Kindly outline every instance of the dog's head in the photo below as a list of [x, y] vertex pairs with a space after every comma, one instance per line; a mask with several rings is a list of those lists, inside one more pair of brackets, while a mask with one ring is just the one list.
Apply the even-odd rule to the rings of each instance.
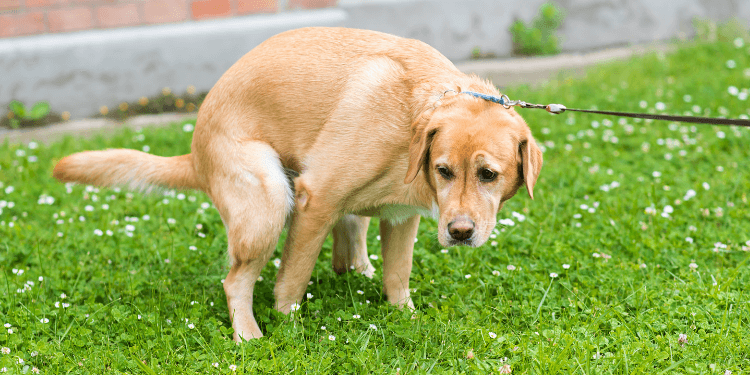
[[409, 148], [409, 163], [405, 183], [413, 182], [421, 169], [436, 195], [440, 214], [439, 219], [438, 239], [442, 246], [462, 245], [479, 246], [486, 242], [496, 224], [496, 216], [504, 201], [514, 196], [521, 185], [525, 185], [529, 195], [533, 200], [533, 189], [542, 167], [542, 154], [535, 141], [527, 124], [514, 110], [505, 108], [501, 105], [463, 94], [456, 94], [415, 123], [415, 132]]

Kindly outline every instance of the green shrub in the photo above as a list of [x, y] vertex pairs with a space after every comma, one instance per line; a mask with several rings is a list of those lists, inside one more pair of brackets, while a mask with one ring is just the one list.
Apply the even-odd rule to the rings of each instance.
[[695, 38], [700, 41], [705, 42], [718, 42], [716, 41], [727, 42], [732, 41], [738, 38], [748, 39], [750, 36], [748, 29], [742, 22], [735, 18], [723, 23], [719, 24], [709, 19], [699, 19], [697, 18], [693, 20], [693, 24], [695, 32]]
[[48, 103], [43, 101], [35, 103], [30, 109], [26, 108], [24, 104], [16, 100], [14, 100], [9, 103], [8, 107], [10, 111], [6, 117], [7, 126], [16, 129], [22, 126], [31, 126], [40, 125], [50, 114], [50, 107]]
[[512, 25], [510, 31], [512, 35], [513, 45], [513, 53], [519, 55], [550, 55], [560, 53], [559, 38], [555, 34], [557, 30], [561, 25], [564, 18], [563, 11], [553, 3], [549, 2], [542, 5], [537, 16], [533, 21], [530, 27], [520, 20], [516, 20]]

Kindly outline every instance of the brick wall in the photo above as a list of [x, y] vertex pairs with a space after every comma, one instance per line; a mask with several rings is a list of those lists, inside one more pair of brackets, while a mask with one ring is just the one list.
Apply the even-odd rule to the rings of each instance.
[[274, 13], [288, 10], [321, 8], [336, 6], [336, 0], [161, 0], [0, 0], [0, 38], [49, 33], [54, 33], [93, 29], [101, 29], [188, 21], [231, 17], [259, 13]]

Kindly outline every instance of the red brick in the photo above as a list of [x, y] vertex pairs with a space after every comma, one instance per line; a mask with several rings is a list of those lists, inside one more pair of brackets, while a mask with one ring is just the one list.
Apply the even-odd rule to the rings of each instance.
[[137, 4], [131, 3], [130, 4], [126, 4], [110, 6], [101, 6], [96, 9], [97, 23], [97, 27], [106, 28], [137, 25], [141, 23]]
[[88, 8], [81, 7], [77, 8], [73, 8], [48, 11], [49, 30], [52, 32], [57, 32], [79, 30], [91, 28], [93, 19], [92, 14], [92, 10]]
[[276, 0], [237, 0], [237, 11], [239, 14], [262, 13], [276, 12], [278, 8]]
[[230, 16], [232, 12], [230, 0], [202, 0], [200, 1], [193, 1], [191, 5], [192, 17], [195, 19], [212, 18]]
[[188, 0], [147, 0], [144, 4], [144, 21], [147, 23], [155, 23], [176, 22], [186, 20], [188, 16]]
[[18, 9], [20, 6], [20, 0], [0, 0], [0, 12], [5, 11]]
[[67, 0], [71, 3], [80, 4], [91, 4], [98, 5], [109, 4], [113, 4], [117, 3], [117, 0]]
[[32, 13], [0, 15], [0, 37], [8, 37], [32, 34], [37, 34], [45, 32], [44, 15], [42, 12], [30, 12]]
[[37, 7], [44, 7], [56, 5], [63, 5], [68, 3], [68, 1], [66, 0], [25, 0], [25, 6], [30, 8]]
[[290, 9], [309, 9], [331, 7], [337, 5], [337, 0], [289, 0], [288, 7]]

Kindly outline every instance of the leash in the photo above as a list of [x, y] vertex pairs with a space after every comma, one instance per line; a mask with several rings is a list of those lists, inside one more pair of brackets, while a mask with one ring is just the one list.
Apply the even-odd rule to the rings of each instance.
[[[507, 109], [516, 106], [523, 108], [534, 108], [543, 109], [552, 114], [560, 114], [566, 111], [571, 111], [606, 115], [647, 119], [695, 123], [719, 125], [726, 125], [750, 127], [750, 120], [738, 119], [715, 118], [673, 115], [665, 115], [638, 113], [576, 109], [568, 108], [561, 104], [551, 104], [547, 105], [527, 103], [519, 100], [510, 100], [508, 96], [504, 94], [499, 97], [470, 91], [461, 91], [460, 93], [470, 95], [482, 99], [503, 105]], [[451, 91], [456, 92], [453, 90], [447, 90], [444, 94]]]

